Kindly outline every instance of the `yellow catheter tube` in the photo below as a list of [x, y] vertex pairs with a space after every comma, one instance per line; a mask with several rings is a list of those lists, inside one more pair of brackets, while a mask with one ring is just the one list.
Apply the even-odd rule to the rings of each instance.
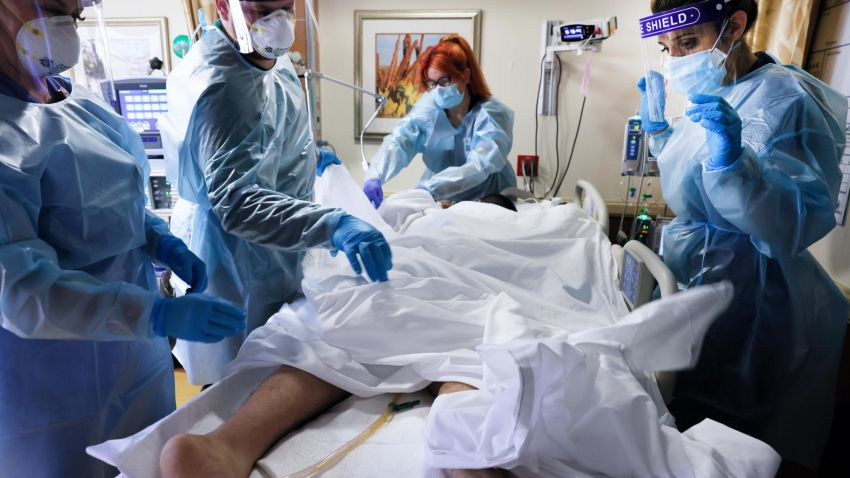
[[324, 472], [337, 465], [345, 457], [373, 436], [390, 421], [397, 412], [397, 404], [400, 394], [395, 394], [386, 411], [379, 417], [364, 431], [352, 440], [348, 442], [314, 465], [297, 472], [285, 476], [284, 478], [307, 478], [318, 473]]

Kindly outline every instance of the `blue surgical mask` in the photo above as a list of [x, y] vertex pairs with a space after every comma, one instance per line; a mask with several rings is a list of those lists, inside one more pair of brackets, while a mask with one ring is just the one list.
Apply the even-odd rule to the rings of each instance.
[[715, 49], [713, 49], [678, 58], [670, 58], [666, 65], [666, 75], [672, 90], [683, 95], [688, 96], [699, 93], [709, 93], [715, 91], [721, 87], [727, 74], [725, 63], [727, 55]]
[[[725, 28], [725, 24], [713, 48], [707, 50], [682, 57], [670, 57], [665, 64], [667, 78], [671, 89], [680, 94], [687, 96], [716, 92], [722, 85], [728, 73], [725, 66], [729, 54], [719, 50], [717, 45]], [[734, 44], [729, 53], [735, 48]]]
[[451, 109], [460, 105], [464, 98], [464, 94], [460, 92], [456, 85], [454, 84], [445, 87], [439, 86], [431, 92], [437, 106], [443, 109]]

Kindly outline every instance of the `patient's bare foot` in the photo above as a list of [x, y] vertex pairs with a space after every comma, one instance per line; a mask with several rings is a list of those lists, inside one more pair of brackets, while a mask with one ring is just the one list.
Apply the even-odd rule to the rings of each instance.
[[511, 476], [507, 471], [499, 469], [494, 469], [473, 470], [454, 470], [450, 472], [450, 478], [506, 478]]
[[164, 478], [202, 477], [209, 478], [243, 478], [248, 476], [252, 469], [252, 463], [243, 463], [230, 447], [209, 436], [182, 434], [173, 437], [166, 443], [160, 457], [160, 470]]

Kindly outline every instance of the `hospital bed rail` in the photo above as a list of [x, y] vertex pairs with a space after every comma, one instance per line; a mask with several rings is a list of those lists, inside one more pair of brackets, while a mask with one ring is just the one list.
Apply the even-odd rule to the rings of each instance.
[[575, 202], [588, 216], [593, 218], [599, 223], [606, 235], [609, 233], [609, 212], [605, 201], [597, 188], [588, 181], [584, 180], [578, 180], [576, 184], [575, 193]]
[[[609, 214], [607, 205], [599, 191], [593, 184], [588, 181], [581, 179], [577, 181], [575, 190], [576, 194], [574, 203], [590, 217], [594, 219], [599, 223], [606, 235], [609, 233]], [[529, 192], [513, 187], [502, 190], [500, 194], [510, 197], [515, 197], [520, 202], [530, 202], [535, 203], [541, 200]], [[564, 203], [561, 198], [552, 198], [553, 201], [560, 201], [560, 205]]]
[[[619, 269], [618, 276], [622, 292], [622, 276], [624, 267], [626, 252], [642, 261], [660, 290], [661, 297], [667, 297], [678, 292], [678, 284], [672, 272], [664, 263], [658, 255], [642, 243], [632, 240], [623, 247], [613, 244], [612, 251]], [[664, 403], [670, 403], [676, 380], [676, 372], [670, 371], [659, 371], [654, 374]], [[648, 298], [644, 297], [635, 307], [640, 307], [653, 299], [649, 296]]]
[[[612, 246], [614, 251], [615, 257], [622, 270], [622, 266], [626, 251], [642, 260], [660, 289], [661, 297], [667, 297], [678, 292], [678, 284], [672, 272], [658, 255], [645, 245], [638, 241], [632, 240], [623, 247], [616, 245]], [[648, 300], [637, 305], [644, 305]], [[619, 249], [621, 255], [617, 256]]]

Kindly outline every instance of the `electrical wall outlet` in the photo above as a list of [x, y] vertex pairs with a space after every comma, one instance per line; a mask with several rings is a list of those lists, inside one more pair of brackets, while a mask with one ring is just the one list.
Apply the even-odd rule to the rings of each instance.
[[539, 157], [534, 155], [519, 155], [517, 159], [517, 176], [522, 177], [539, 177]]

